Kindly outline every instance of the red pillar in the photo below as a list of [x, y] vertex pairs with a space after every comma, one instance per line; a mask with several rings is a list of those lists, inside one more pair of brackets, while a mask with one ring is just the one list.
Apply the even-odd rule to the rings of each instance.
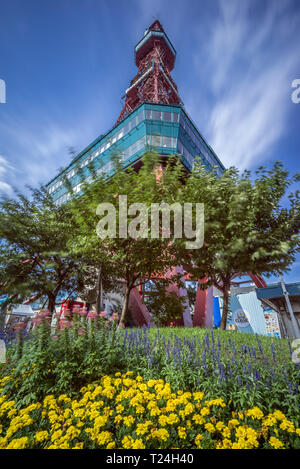
[[200, 287], [200, 285], [207, 281], [205, 279], [198, 281], [198, 287], [196, 297], [195, 308], [193, 322], [193, 326], [196, 326], [204, 328], [213, 328], [213, 287], [203, 290]]

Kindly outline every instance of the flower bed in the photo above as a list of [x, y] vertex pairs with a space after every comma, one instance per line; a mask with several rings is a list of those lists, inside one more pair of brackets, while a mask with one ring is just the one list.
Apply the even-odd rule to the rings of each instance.
[[[280, 411], [276, 410], [266, 415], [258, 407], [238, 412], [231, 412], [222, 398], [207, 399], [202, 392], [187, 392], [180, 390], [173, 392], [170, 385], [162, 380], [146, 380], [129, 372], [122, 374], [118, 372], [113, 377], [103, 376], [99, 383], [91, 384], [81, 389], [79, 399], [72, 399], [64, 394], [56, 398], [52, 395], [48, 395], [40, 402], [18, 409], [14, 400], [7, 400], [5, 395], [0, 398], [0, 448], [13, 449], [35, 448], [54, 449], [81, 449], [85, 448], [128, 449], [169, 449], [176, 448], [191, 449], [204, 448], [215, 449], [300, 448], [300, 429]], [[1, 387], [10, 377], [6, 377], [0, 381]]]

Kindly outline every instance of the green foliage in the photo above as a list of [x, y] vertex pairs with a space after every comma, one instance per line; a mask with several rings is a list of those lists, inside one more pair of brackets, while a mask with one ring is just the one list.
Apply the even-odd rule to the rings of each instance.
[[[73, 210], [76, 221], [69, 247], [75, 252], [81, 252], [97, 265], [109, 266], [110, 275], [123, 281], [124, 300], [120, 323], [126, 325], [128, 318], [128, 299], [132, 289], [147, 282], [154, 274], [163, 276], [172, 266], [176, 265], [176, 257], [173, 251], [174, 245], [166, 239], [151, 237], [151, 219], [150, 208], [152, 203], [162, 203], [166, 194], [176, 193], [178, 188], [175, 184], [183, 169], [177, 164], [177, 169], [161, 182], [157, 178], [160, 169], [160, 160], [158, 154], [148, 153], [143, 158], [143, 164], [137, 173], [132, 167], [124, 171], [117, 158], [114, 177], [109, 179], [101, 178], [95, 179], [89, 184], [83, 184], [81, 197], [73, 199]], [[136, 236], [125, 236], [119, 231], [122, 223], [122, 214], [119, 209], [119, 202], [120, 196], [127, 196], [127, 207], [133, 204], [143, 203], [146, 208], [146, 224], [140, 208], [136, 205], [136, 212], [128, 217], [128, 225], [133, 222], [132, 218], [139, 214], [140, 220], [136, 225]], [[97, 208], [101, 203], [110, 204], [115, 209], [116, 221], [116, 232], [114, 237], [107, 237], [100, 239], [96, 232], [97, 223], [104, 227], [104, 222], [106, 215], [99, 220], [96, 214]]]
[[55, 205], [51, 197], [43, 187], [37, 190], [31, 190], [31, 198], [18, 193], [16, 199], [3, 199], [0, 204], [0, 290], [10, 295], [12, 303], [16, 299], [20, 302], [29, 297], [38, 298], [42, 296], [48, 296], [48, 308], [53, 312], [57, 295], [63, 291], [71, 295], [79, 289], [82, 283], [82, 276], [85, 266], [80, 255], [71, 255], [67, 248], [67, 243], [72, 223], [72, 212], [67, 204], [59, 207]]
[[191, 272], [196, 279], [206, 277], [208, 281], [202, 286], [207, 287], [214, 285], [223, 292], [224, 306], [221, 327], [225, 330], [228, 307], [228, 297], [231, 280], [239, 273], [250, 273], [267, 276], [287, 271], [299, 249], [299, 234], [300, 218], [298, 193], [288, 195], [288, 207], [282, 206], [282, 201], [287, 192], [289, 186], [294, 179], [283, 169], [282, 164], [277, 162], [271, 170], [267, 171], [263, 167], [257, 170], [253, 181], [249, 170], [241, 174], [234, 168], [229, 169], [219, 176], [213, 172], [209, 172], [198, 161], [191, 175], [187, 179], [185, 188], [182, 194], [182, 202], [203, 203], [205, 212], [204, 239], [204, 247], [189, 252], [183, 251]]
[[167, 290], [168, 284], [167, 282], [161, 279], [152, 283], [152, 287], [145, 292], [145, 297], [144, 301], [155, 322], [158, 327], [167, 326], [172, 322], [181, 319], [184, 311], [186, 298], [184, 297], [180, 297], [174, 292]]

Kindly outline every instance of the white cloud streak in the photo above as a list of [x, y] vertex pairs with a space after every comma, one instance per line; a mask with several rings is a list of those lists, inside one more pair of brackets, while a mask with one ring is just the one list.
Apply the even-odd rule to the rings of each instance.
[[0, 155], [0, 195], [9, 195], [11, 194], [13, 190], [10, 184], [6, 183], [3, 179], [6, 178], [10, 171], [14, 169], [13, 167], [7, 160], [3, 155]]
[[[295, 38], [299, 35], [300, 15], [295, 14], [292, 19], [286, 8], [287, 4], [278, 2], [266, 2], [266, 10], [261, 10], [254, 18], [251, 14], [249, 6], [254, 6], [255, 2], [221, 1], [220, 6], [221, 15], [211, 30], [211, 35], [205, 42], [207, 62], [203, 68], [203, 53], [195, 55], [195, 63], [198, 73], [208, 73], [211, 77], [209, 90], [215, 100], [210, 113], [210, 117], [205, 128], [205, 133], [210, 143], [226, 166], [237, 166], [242, 169], [261, 164], [270, 154], [276, 143], [285, 133], [289, 116], [290, 98], [290, 85], [291, 77], [299, 64], [299, 50], [297, 50]], [[199, 112], [195, 111], [200, 121]]]

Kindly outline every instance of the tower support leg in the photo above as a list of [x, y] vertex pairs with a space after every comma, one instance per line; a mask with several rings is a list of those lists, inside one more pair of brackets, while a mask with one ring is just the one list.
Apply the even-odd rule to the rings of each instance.
[[213, 287], [209, 287], [208, 289], [203, 290], [199, 287], [203, 282], [201, 279], [198, 283], [198, 287], [196, 296], [195, 311], [194, 310], [193, 326], [205, 328], [213, 328]]

